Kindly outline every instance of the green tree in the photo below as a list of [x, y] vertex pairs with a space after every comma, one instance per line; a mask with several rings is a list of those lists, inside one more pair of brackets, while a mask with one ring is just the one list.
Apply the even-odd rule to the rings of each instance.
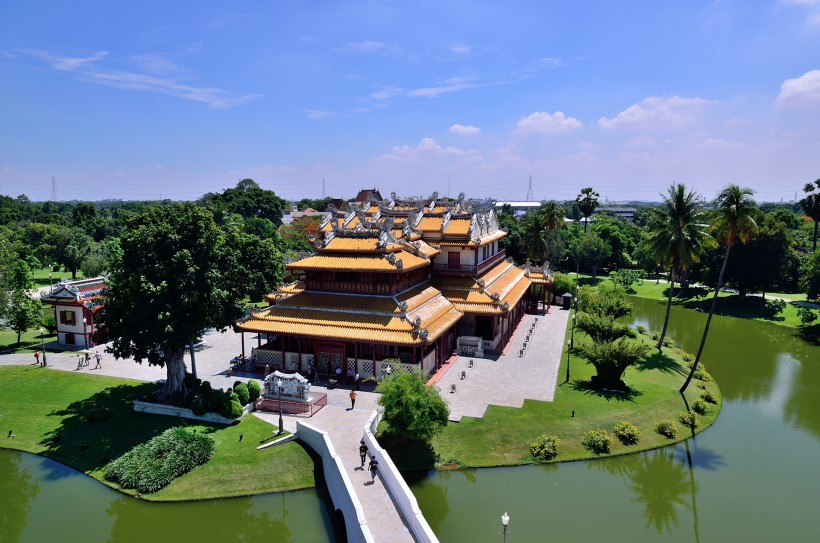
[[799, 202], [806, 215], [810, 217], [814, 222], [813, 245], [812, 252], [817, 251], [818, 226], [820, 223], [820, 178], [813, 183], [807, 183], [804, 187], [805, 196]]
[[800, 281], [801, 287], [807, 296], [807, 300], [812, 301], [820, 299], [820, 251], [814, 251], [806, 260], [801, 269], [801, 279]]
[[751, 188], [730, 184], [720, 192], [715, 202], [716, 206], [715, 224], [725, 248], [724, 258], [720, 271], [701, 340], [695, 360], [685, 381], [680, 390], [681, 394], [685, 391], [697, 370], [706, 342], [719, 293], [723, 285], [723, 281], [732, 246], [738, 241], [745, 244], [757, 230], [757, 225], [753, 218], [756, 208], [756, 203], [752, 197], [754, 192]]
[[661, 351], [668, 325], [677, 272], [686, 272], [692, 264], [698, 261], [706, 248], [712, 245], [714, 239], [709, 235], [707, 226], [696, 192], [687, 190], [684, 184], [674, 184], [669, 187], [666, 195], [662, 195], [663, 204], [649, 221], [648, 227], [650, 232], [646, 243], [658, 263], [670, 267], [670, 282], [665, 319], [657, 347]]
[[565, 215], [563, 208], [555, 201], [551, 200], [542, 205], [538, 212], [542, 219], [542, 223], [544, 227], [546, 236], [546, 251], [545, 260], [549, 261], [553, 252], [553, 248], [555, 243], [555, 235], [556, 231], [565, 227], [564, 219]]
[[589, 218], [599, 205], [599, 199], [600, 195], [594, 191], [592, 187], [589, 187], [582, 189], [576, 200], [579, 210], [585, 219], [584, 226], [584, 230], [586, 233]]
[[18, 289], [12, 292], [8, 312], [8, 319], [9, 327], [17, 333], [17, 344], [19, 347], [21, 340], [21, 334], [40, 323], [41, 315], [41, 303], [31, 298], [26, 290]]
[[538, 212], [529, 212], [521, 220], [521, 225], [522, 235], [520, 239], [522, 253], [529, 260], [536, 263], [542, 262], [547, 258], [548, 246], [547, 236], [543, 218]]
[[623, 390], [627, 388], [622, 379], [623, 373], [629, 366], [633, 365], [647, 354], [649, 347], [641, 343], [634, 342], [624, 337], [615, 341], [603, 343], [584, 343], [579, 346], [579, 354], [595, 367], [597, 374], [590, 379], [591, 387], [598, 389], [612, 389]]
[[609, 283], [602, 283], [596, 288], [589, 286], [580, 287], [578, 294], [578, 310], [584, 312], [605, 315], [614, 318], [618, 318], [630, 314], [632, 310], [632, 304], [628, 301], [625, 289], [620, 285]]
[[236, 213], [245, 218], [257, 217], [270, 220], [277, 227], [282, 224], [282, 219], [285, 209], [289, 207], [286, 201], [280, 198], [272, 191], [263, 189], [252, 179], [243, 179], [237, 183], [235, 188], [227, 189], [220, 194], [208, 193], [200, 199], [199, 203], [213, 210], [219, 222], [221, 217], [226, 214]]
[[425, 386], [420, 373], [413, 374], [402, 372], [398, 372], [380, 383], [377, 389], [381, 394], [378, 400], [379, 405], [384, 408], [384, 415], [383, 419], [390, 427], [391, 432], [404, 438], [426, 441], [430, 441], [435, 434], [447, 424], [449, 413], [449, 407], [441, 397], [437, 388]]
[[55, 260], [66, 268], [72, 275], [72, 279], [76, 279], [76, 273], [83, 261], [91, 251], [93, 240], [79, 228], [69, 228], [58, 231], [54, 239]]
[[[243, 247], [232, 245], [230, 236], [217, 226], [211, 213], [206, 209], [189, 204], [175, 204], [145, 209], [142, 213], [126, 218], [124, 231], [120, 240], [122, 254], [110, 271], [108, 294], [103, 303], [101, 314], [105, 338], [114, 340], [108, 350], [118, 358], [130, 358], [166, 367], [167, 379], [159, 394], [160, 400], [168, 400], [177, 391], [186, 393], [184, 351], [206, 328], [225, 328], [243, 314], [242, 301], [249, 287], [248, 276], [251, 264], [242, 255]], [[255, 266], [268, 270], [267, 262], [254, 262]], [[272, 283], [274, 276], [267, 276]]]

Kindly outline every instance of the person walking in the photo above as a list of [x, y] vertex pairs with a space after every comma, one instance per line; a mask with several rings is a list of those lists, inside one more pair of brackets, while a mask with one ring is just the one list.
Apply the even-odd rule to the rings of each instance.
[[349, 409], [353, 410], [355, 407], [355, 403], [357, 396], [357, 394], [355, 390], [351, 390], [350, 394], [349, 395], [351, 402], [351, 408]]
[[36, 361], [35, 364], [39, 366], [40, 364], [40, 354], [39, 350], [35, 350], [34, 355]]
[[371, 476], [371, 483], [374, 483], [376, 474], [378, 469], [378, 462], [374, 454], [371, 458], [369, 465], [369, 469]]
[[86, 351], [84, 355], [84, 366], [89, 366], [91, 356], [89, 351]]
[[368, 452], [368, 448], [363, 439], [360, 442], [359, 452], [361, 463], [360, 467], [363, 471], [366, 461]]
[[102, 356], [99, 351], [96, 351], [95, 356], [96, 364], [95, 369], [101, 369], [101, 362]]

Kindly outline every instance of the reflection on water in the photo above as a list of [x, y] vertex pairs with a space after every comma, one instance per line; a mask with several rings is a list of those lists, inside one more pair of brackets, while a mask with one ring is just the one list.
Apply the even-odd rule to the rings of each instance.
[[[748, 541], [815, 541], [820, 530], [817, 506], [820, 486], [820, 470], [815, 466], [820, 455], [820, 348], [803, 342], [789, 329], [731, 318], [714, 317], [703, 361], [720, 386], [725, 399], [723, 412], [714, 426], [695, 438], [669, 448], [623, 457], [553, 465], [476, 470], [469, 484], [464, 476], [431, 472], [426, 479], [410, 484], [423, 510], [441, 541], [496, 541], [502, 512], [510, 513], [511, 541], [559, 540], [574, 541], [599, 540], [653, 542]], [[673, 307], [668, 335], [690, 353], [696, 351], [707, 315]], [[636, 298], [633, 322], [659, 331], [663, 322], [664, 304]], [[442, 494], [449, 502], [441, 504]]]
[[0, 542], [39, 542], [48, 541], [93, 543], [98, 542], [127, 543], [196, 541], [201, 542], [262, 541], [290, 542], [305, 541], [335, 542], [334, 528], [324, 502], [315, 491], [302, 491], [243, 498], [181, 503], [151, 503], [122, 495], [79, 473], [49, 460], [24, 453], [0, 449]]

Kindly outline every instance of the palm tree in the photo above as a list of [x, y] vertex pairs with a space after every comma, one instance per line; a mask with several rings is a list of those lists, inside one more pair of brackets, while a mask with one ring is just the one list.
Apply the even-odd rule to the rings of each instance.
[[550, 260], [553, 244], [555, 231], [565, 226], [564, 219], [565, 213], [563, 208], [556, 201], [552, 200], [541, 206], [537, 213], [541, 216], [543, 226], [546, 231], [546, 260]]
[[670, 284], [664, 324], [657, 346], [660, 352], [667, 329], [671, 307], [676, 273], [687, 271], [692, 264], [698, 261], [704, 250], [712, 244], [713, 240], [707, 231], [708, 225], [704, 222], [701, 207], [698, 202], [697, 192], [686, 190], [685, 184], [674, 184], [669, 187], [667, 194], [663, 196], [663, 204], [653, 217], [648, 226], [650, 232], [646, 242], [658, 263], [670, 267]]
[[585, 219], [584, 230], [586, 233], [589, 218], [597, 207], [599, 206], [599, 199], [600, 195], [596, 192], [590, 186], [581, 190], [581, 193], [577, 196], [576, 201], [581, 212]]
[[722, 288], [724, 275], [732, 246], [737, 240], [745, 244], [757, 230], [757, 225], [753, 217], [756, 208], [756, 204], [752, 197], [755, 192], [751, 188], [730, 184], [721, 191], [716, 200], [716, 207], [715, 226], [726, 247], [723, 260], [703, 334], [697, 354], [688, 376], [680, 390], [682, 394], [687, 388], [697, 369], [705, 345], [719, 292]]
[[548, 248], [547, 231], [544, 222], [544, 218], [538, 211], [528, 213], [522, 218], [521, 225], [521, 250], [524, 256], [529, 260], [536, 263], [543, 261], [547, 258]]
[[[820, 178], [813, 183], [807, 183], [803, 189], [806, 196], [799, 201], [800, 204], [807, 216], [813, 219], [814, 223], [813, 246], [812, 252], [816, 251], [817, 247], [818, 231], [818, 224], [820, 224]], [[815, 193], [815, 184], [817, 189]]]

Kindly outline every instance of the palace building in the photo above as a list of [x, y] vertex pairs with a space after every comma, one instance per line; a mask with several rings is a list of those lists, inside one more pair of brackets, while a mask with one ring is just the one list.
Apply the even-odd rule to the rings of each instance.
[[531, 300], [531, 286], [552, 283], [547, 269], [514, 266], [498, 243], [507, 233], [499, 228], [492, 202], [459, 199], [455, 200], [371, 200], [343, 213], [332, 207], [315, 242], [316, 254], [288, 264], [287, 269], [299, 280], [266, 297], [272, 306], [252, 312], [234, 325], [243, 334], [256, 333], [259, 345], [252, 352], [253, 363], [284, 371], [298, 371], [304, 374], [358, 374], [363, 377], [379, 376], [396, 371], [421, 369], [425, 373], [435, 372], [454, 351], [477, 356], [502, 351]]

